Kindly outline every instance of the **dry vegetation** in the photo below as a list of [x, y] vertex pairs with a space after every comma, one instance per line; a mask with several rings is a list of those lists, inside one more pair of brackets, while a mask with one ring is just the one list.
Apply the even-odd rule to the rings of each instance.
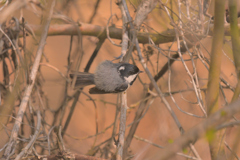
[[[203, 0], [75, 0], [1, 0], [0, 16], [0, 152], [2, 159], [99, 159], [195, 159], [240, 159], [239, 144], [239, 121], [240, 103], [238, 99], [240, 90], [239, 76], [240, 66], [240, 46], [237, 15], [237, 0], [221, 0], [215, 1]], [[135, 64], [143, 71], [130, 89], [126, 92], [118, 94], [92, 95], [88, 93], [89, 87], [75, 90], [72, 86], [72, 81], [69, 77], [69, 73], [74, 71], [89, 72], [93, 73], [96, 66], [105, 59]], [[231, 24], [225, 22], [225, 7], [229, 3], [230, 9], [227, 13], [227, 18]], [[214, 3], [216, 8], [214, 19], [210, 14], [214, 14]]]

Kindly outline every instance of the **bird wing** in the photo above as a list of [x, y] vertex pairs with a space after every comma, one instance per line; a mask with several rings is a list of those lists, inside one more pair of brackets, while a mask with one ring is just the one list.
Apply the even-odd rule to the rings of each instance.
[[89, 93], [92, 94], [103, 94], [114, 93], [112, 92], [108, 92], [100, 89], [96, 87], [93, 87], [89, 89]]
[[93, 87], [89, 89], [89, 93], [92, 94], [104, 94], [115, 93], [119, 93], [124, 91], [128, 88], [128, 84], [122, 84], [122, 85], [118, 87], [113, 91], [108, 91], [102, 90], [96, 87]]
[[125, 83], [120, 86], [116, 88], [115, 89], [116, 92], [122, 92], [128, 89], [129, 85], [126, 83]]

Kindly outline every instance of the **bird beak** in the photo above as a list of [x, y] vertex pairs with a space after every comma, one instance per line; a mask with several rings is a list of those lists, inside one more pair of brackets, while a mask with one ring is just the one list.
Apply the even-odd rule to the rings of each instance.
[[145, 71], [139, 71], [139, 73], [143, 73]]

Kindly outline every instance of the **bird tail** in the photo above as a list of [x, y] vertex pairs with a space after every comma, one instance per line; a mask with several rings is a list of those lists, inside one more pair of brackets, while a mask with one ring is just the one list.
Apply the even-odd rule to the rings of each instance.
[[[79, 72], [75, 73], [70, 73], [70, 77], [73, 81], [71, 82], [76, 84], [73, 84], [74, 88], [81, 88], [89, 85], [93, 85], [94, 83], [94, 74], [83, 72]], [[74, 78], [76, 75], [76, 79], [74, 83]]]

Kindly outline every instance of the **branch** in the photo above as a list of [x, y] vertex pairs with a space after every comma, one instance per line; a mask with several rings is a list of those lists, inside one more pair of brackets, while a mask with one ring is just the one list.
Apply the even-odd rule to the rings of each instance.
[[51, 155], [46, 157], [45, 159], [48, 160], [57, 160], [61, 159], [70, 160], [105, 160], [107, 159], [100, 158], [89, 156], [84, 155], [70, 154], [64, 155], [58, 154], [60, 155]]
[[[1, 105], [0, 108], [0, 123], [6, 125], [9, 119], [9, 115], [11, 115], [13, 109], [16, 96], [16, 94], [20, 84], [18, 83], [20, 83], [17, 79], [15, 84], [14, 82], [14, 86], [11, 93], [8, 93], [7, 97], [6, 98], [5, 102], [2, 107]], [[13, 14], [13, 12], [14, 12], [19, 9], [25, 6], [26, 5], [26, 1], [24, 0], [18, 0], [20, 1], [15, 1], [10, 4], [2, 10], [1, 9], [0, 16], [0, 25], [6, 21], [9, 16]], [[1, 131], [3, 129], [3, 125], [1, 125], [0, 128]], [[0, 87], [0, 89], [2, 92], [3, 90]], [[8, 37], [7, 35], [6, 37]], [[11, 43], [11, 40], [10, 41]]]
[[37, 114], [37, 126], [35, 132], [30, 141], [24, 149], [22, 149], [22, 150], [17, 156], [15, 159], [16, 160], [20, 160], [24, 155], [24, 154], [28, 152], [30, 148], [31, 148], [38, 137], [40, 131], [41, 123], [41, 118], [40, 111], [38, 111]]
[[17, 11], [23, 7], [26, 6], [27, 3], [26, 0], [16, 0], [18, 1], [14, 1], [11, 3], [0, 12], [0, 24], [4, 23], [7, 19], [8, 18], [16, 11]]
[[[95, 25], [84, 23], [80, 23], [77, 28], [75, 24], [63, 24], [59, 25], [55, 24], [50, 26], [48, 32], [48, 36], [69, 35], [78, 35], [80, 30], [82, 35], [94, 36], [97, 37], [101, 34], [105, 32], [106, 32], [106, 27]], [[139, 42], [139, 43], [148, 44], [149, 42], [149, 38], [151, 38], [156, 45], [165, 43], [174, 42], [176, 39], [175, 29], [169, 29], [160, 33], [154, 33], [138, 32], [137, 34], [137, 38]], [[109, 27], [109, 34], [111, 38], [121, 40], [122, 38], [122, 29], [113, 27]], [[39, 25], [28, 24], [27, 26], [26, 24], [26, 28], [30, 33], [39, 35], [42, 33], [38, 30], [42, 27]], [[224, 26], [224, 30], [225, 36], [230, 36], [230, 24], [225, 24]], [[213, 26], [212, 23], [209, 27], [209, 36], [213, 36]], [[187, 33], [184, 35], [188, 40], [188, 38], [192, 38], [194, 36], [193, 33]], [[194, 35], [199, 39], [203, 38], [203, 36], [201, 35]], [[19, 36], [23, 36], [23, 32], [20, 32]], [[240, 24], [238, 24], [238, 30], [240, 30]]]
[[[78, 35], [80, 30], [82, 35], [94, 36], [97, 37], [103, 33], [106, 32], [106, 27], [95, 25], [83, 23], [80, 23], [78, 27], [75, 26], [77, 25], [71, 24], [51, 25], [49, 28], [48, 32], [48, 36], [68, 35]], [[158, 34], [154, 33], [149, 33], [139, 32], [137, 36], [138, 39], [140, 43], [145, 43], [143, 44], [149, 43], [149, 37], [153, 40], [155, 44], [159, 44], [164, 43], [173, 42], [175, 38], [175, 31], [170, 29], [170, 30], [165, 31]], [[121, 40], [122, 38], [122, 29], [117, 28], [113, 27], [109, 27], [109, 36], [114, 39], [118, 39]], [[26, 25], [26, 29], [31, 33], [31, 30], [34, 34], [38, 35], [42, 33], [39, 31], [40, 25], [36, 25], [28, 24], [30, 25]], [[24, 33], [20, 32], [20, 36], [24, 35], [22, 34]]]
[[[181, 133], [182, 135], [184, 132], [184, 130], [182, 126], [175, 113], [172, 109], [171, 107], [165, 98], [162, 92], [158, 86], [156, 82], [150, 72], [142, 55], [141, 49], [140, 48], [138, 39], [134, 39], [133, 43], [135, 44], [137, 52], [138, 52], [138, 56], [143, 68], [148, 76], [148, 77], [156, 90], [159, 97], [161, 97], [163, 103], [170, 113]], [[190, 145], [190, 148], [193, 152], [195, 156], [199, 157], [199, 156], [194, 147], [192, 144], [188, 144]], [[137, 34], [136, 30], [132, 27], [131, 22], [130, 23], [131, 30], [133, 30], [133, 35]], [[176, 35], [179, 41], [179, 36], [178, 36], [176, 33]], [[128, 146], [126, 145], [125, 149], [127, 149]], [[138, 23], [139, 25], [142, 23]], [[137, 28], [140, 26], [136, 26]]]
[[140, 27], [140, 26], [147, 17], [150, 12], [156, 7], [158, 0], [143, 0], [139, 6], [138, 7], [136, 15], [134, 22], [134, 25], [138, 27]]
[[191, 143], [194, 142], [204, 135], [206, 135], [207, 131], [216, 131], [218, 126], [225, 123], [228, 120], [235, 114], [239, 112], [240, 112], [240, 100], [239, 100], [235, 102], [226, 107], [225, 107], [209, 116], [208, 118], [204, 120], [199, 124], [195, 127], [184, 133], [184, 134], [174, 141], [174, 143], [169, 145], [165, 148], [149, 159], [154, 159], [156, 158], [162, 160], [169, 159], [175, 155], [178, 151], [180, 151], [186, 147]]
[[[117, 149], [116, 156], [117, 160], [121, 160], [124, 159], [123, 155], [123, 151], [125, 139], [126, 124], [127, 110], [128, 106], [127, 105], [127, 94], [125, 90], [123, 93], [120, 93], [120, 104], [121, 102], [120, 109], [120, 115], [119, 134], [119, 142], [117, 145]], [[119, 0], [119, 6], [121, 10], [122, 16], [123, 29], [122, 30], [122, 42], [121, 55], [122, 57], [120, 61], [123, 62], [128, 62], [131, 54], [132, 54], [131, 52], [127, 52], [128, 46], [128, 41], [129, 39], [128, 34], [127, 25], [130, 20], [128, 18], [128, 11], [125, 0]], [[125, 6], [127, 8], [124, 8], [124, 4]]]
[[229, 0], [228, 2], [229, 8], [230, 20], [231, 36], [232, 44], [232, 48], [234, 59], [234, 61], [237, 73], [238, 79], [237, 87], [236, 88], [234, 94], [232, 98], [232, 102], [238, 99], [238, 98], [240, 91], [240, 53], [240, 43], [239, 34], [238, 25], [237, 8], [237, 0]]
[[18, 136], [18, 133], [23, 117], [24, 114], [30, 97], [32, 92], [33, 87], [35, 83], [35, 81], [42, 55], [46, 40], [49, 26], [50, 25], [51, 17], [53, 12], [53, 8], [55, 5], [55, 0], [53, 0], [50, 7], [48, 11], [48, 17], [45, 17], [45, 23], [43, 24], [42, 33], [41, 31], [42, 34], [37, 51], [36, 56], [30, 75], [29, 74], [30, 83], [26, 88], [20, 105], [19, 109], [11, 135], [8, 145], [4, 153], [4, 157], [8, 157], [12, 151], [13, 150], [14, 150], [17, 140]]
[[[215, 16], [214, 25], [214, 32], [212, 44], [211, 56], [209, 72], [208, 87], [207, 86], [206, 100], [207, 112], [208, 116], [210, 115], [219, 109], [219, 84], [220, 80], [219, 79], [221, 71], [221, 66], [222, 52], [224, 33], [224, 18], [225, 10], [224, 12], [225, 4], [225, 0], [217, 0], [219, 1], [215, 1], [215, 15], [219, 16]], [[210, 140], [209, 144], [211, 156], [212, 159], [217, 159], [218, 156], [223, 156], [224, 154], [224, 150], [223, 146], [222, 139], [224, 132], [221, 131], [216, 134], [212, 140]]]

